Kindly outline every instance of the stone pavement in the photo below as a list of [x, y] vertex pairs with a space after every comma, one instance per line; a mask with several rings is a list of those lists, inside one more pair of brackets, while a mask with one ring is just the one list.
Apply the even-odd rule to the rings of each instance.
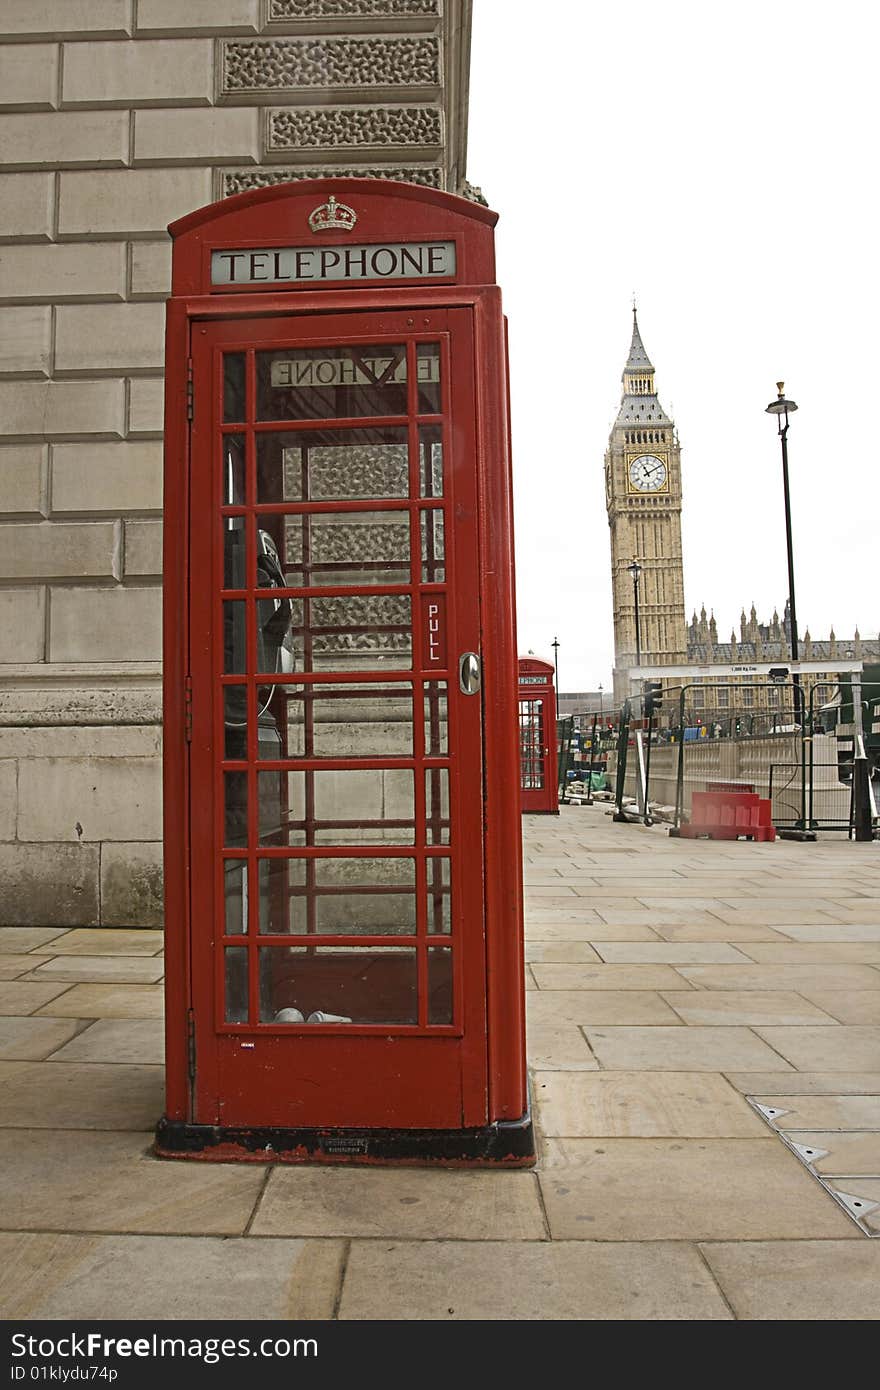
[[541, 1157], [535, 1171], [370, 1169], [159, 1162], [150, 1155], [151, 1130], [162, 1109], [161, 935], [147, 930], [0, 928], [0, 1313], [4, 1318], [583, 1319], [874, 1319], [880, 1309], [880, 1106], [880, 846], [829, 837], [816, 844], [671, 840], [662, 826], [615, 825], [598, 804], [524, 819], [530, 1061]]

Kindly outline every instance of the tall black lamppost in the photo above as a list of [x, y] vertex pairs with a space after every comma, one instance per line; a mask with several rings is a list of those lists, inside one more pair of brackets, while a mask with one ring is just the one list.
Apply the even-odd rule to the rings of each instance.
[[598, 686], [598, 690], [600, 705], [600, 720], [602, 720], [604, 715], [603, 702], [604, 698], [603, 691], [603, 686], [601, 681]]
[[639, 609], [639, 582], [642, 569], [637, 560], [633, 560], [627, 568], [633, 580], [635, 633], [636, 647], [636, 665], [641, 666], [641, 643]]
[[559, 645], [558, 638], [554, 637], [553, 641], [551, 644], [554, 650], [554, 678], [556, 698], [556, 717], [559, 718], [559, 699], [558, 660], [558, 649]]
[[[798, 410], [796, 403], [784, 397], [784, 382], [777, 382], [778, 398], [766, 407], [766, 413], [774, 414], [777, 419], [778, 432], [781, 442], [786, 533], [789, 597], [790, 635], [790, 655], [793, 663], [799, 663], [799, 643], [796, 612], [789, 482], [787, 445], [787, 436], [789, 425], [789, 413]], [[803, 704], [799, 672], [795, 669], [792, 676], [796, 718], [803, 724]]]

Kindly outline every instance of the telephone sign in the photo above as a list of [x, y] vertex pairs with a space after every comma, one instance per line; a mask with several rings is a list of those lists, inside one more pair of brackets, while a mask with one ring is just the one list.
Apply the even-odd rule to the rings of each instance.
[[516, 800], [515, 638], [504, 321], [494, 275], [494, 212], [450, 195], [383, 180], [300, 181], [233, 197], [173, 224], [173, 292], [168, 307], [165, 554], [165, 846], [167, 937], [167, 1109], [156, 1136], [162, 1155], [286, 1160], [529, 1163], [535, 1160], [525, 1067], [520, 833]]

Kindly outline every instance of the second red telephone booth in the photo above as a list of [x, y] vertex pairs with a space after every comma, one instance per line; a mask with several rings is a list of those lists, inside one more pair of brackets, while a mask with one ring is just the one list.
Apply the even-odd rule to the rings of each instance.
[[521, 807], [523, 812], [559, 814], [558, 777], [556, 761], [556, 694], [554, 686], [554, 667], [549, 663], [533, 657], [519, 658], [518, 667], [519, 770], [520, 775]]

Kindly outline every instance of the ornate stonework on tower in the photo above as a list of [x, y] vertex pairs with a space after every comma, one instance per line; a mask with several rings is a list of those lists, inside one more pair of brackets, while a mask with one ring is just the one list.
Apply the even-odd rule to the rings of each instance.
[[674, 423], [661, 406], [654, 387], [654, 370], [642, 342], [634, 306], [631, 349], [622, 375], [623, 391], [620, 409], [611, 433], [605, 457], [605, 485], [611, 549], [615, 651], [615, 700], [629, 694], [625, 671], [636, 664], [635, 598], [633, 580], [627, 568], [635, 559], [641, 567], [639, 582], [639, 633], [642, 665], [675, 664], [687, 661], [681, 533], [681, 482], [680, 449]]

